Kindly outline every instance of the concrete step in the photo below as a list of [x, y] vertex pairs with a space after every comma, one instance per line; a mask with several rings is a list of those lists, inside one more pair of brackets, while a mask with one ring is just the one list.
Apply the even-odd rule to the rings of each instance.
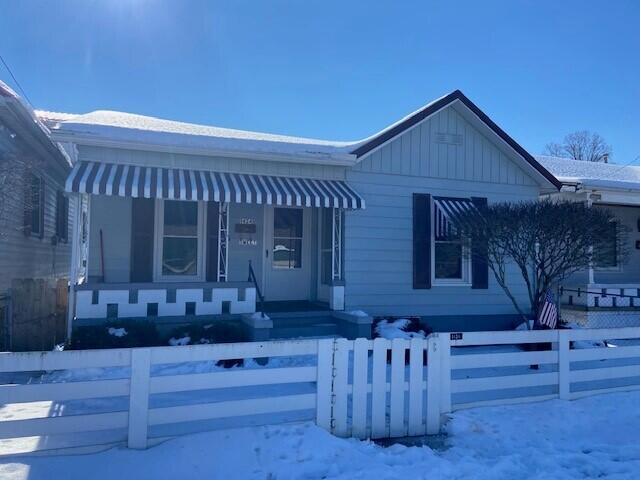
[[293, 316], [287, 316], [283, 317], [278, 315], [270, 317], [273, 322], [274, 328], [287, 327], [296, 327], [309, 326], [319, 324], [337, 324], [338, 320], [329, 315], [324, 314], [320, 315], [316, 314], [310, 314], [308, 315], [291, 317]]
[[274, 322], [274, 327], [270, 333], [270, 339], [298, 338], [327, 337], [339, 336], [340, 334], [338, 325], [334, 323], [315, 323], [293, 326], [277, 326]]

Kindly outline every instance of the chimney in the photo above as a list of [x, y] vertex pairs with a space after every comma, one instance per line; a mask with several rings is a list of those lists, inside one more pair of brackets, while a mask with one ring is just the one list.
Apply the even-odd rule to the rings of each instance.
[[603, 154], [602, 159], [603, 163], [608, 163], [609, 158], [609, 154], [608, 153], [604, 153], [606, 154]]

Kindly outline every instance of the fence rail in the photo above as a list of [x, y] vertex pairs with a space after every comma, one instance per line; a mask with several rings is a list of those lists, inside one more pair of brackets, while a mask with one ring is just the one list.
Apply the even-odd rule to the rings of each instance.
[[[263, 415], [266, 424], [286, 421], [290, 412], [303, 412], [302, 419], [312, 420], [337, 436], [361, 438], [397, 437], [439, 433], [443, 415], [462, 408], [519, 403], [557, 398], [569, 400], [599, 393], [640, 389], [640, 328], [498, 332], [432, 333], [427, 339], [355, 339], [288, 340], [275, 342], [58, 352], [0, 353], [0, 372], [74, 371], [81, 369], [109, 369], [112, 374], [57, 383], [19, 383], [0, 385], [0, 439], [34, 436], [48, 436], [118, 431], [109, 437], [112, 441], [126, 441], [130, 448], [146, 448], [155, 430], [184, 424], [224, 420], [227, 426], [237, 426], [240, 419]], [[226, 369], [182, 369], [173, 367], [201, 361], [263, 359], [249, 366]], [[49, 410], [17, 410], [20, 415], [2, 411], [16, 404], [38, 405], [37, 401], [51, 403]], [[116, 399], [108, 412], [103, 408], [74, 410], [79, 399], [103, 407], [107, 398]], [[41, 448], [54, 448], [47, 437]], [[213, 397], [200, 394], [214, 392]]]

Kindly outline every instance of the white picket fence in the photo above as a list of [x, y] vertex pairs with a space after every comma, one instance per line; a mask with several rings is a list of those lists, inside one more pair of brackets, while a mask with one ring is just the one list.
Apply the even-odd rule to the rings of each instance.
[[[191, 346], [60, 352], [0, 353], [0, 372], [39, 372], [94, 368], [119, 369], [114, 377], [97, 375], [95, 379], [57, 383], [0, 384], [0, 444], [7, 439], [36, 436], [45, 439], [36, 448], [55, 448], [54, 436], [72, 435], [78, 444], [86, 432], [117, 432], [108, 437], [110, 442], [126, 441], [130, 448], [145, 448], [151, 440], [184, 432], [174, 426], [186, 424], [206, 425], [213, 420], [226, 420], [223, 428], [241, 425], [241, 419], [256, 418], [255, 424], [315, 419], [318, 425], [341, 437], [379, 438], [438, 433], [446, 413], [462, 408], [561, 398], [572, 399], [599, 393], [640, 389], [640, 342], [628, 342], [640, 338], [640, 328], [619, 329], [457, 333], [433, 334], [426, 339], [366, 340], [326, 339]], [[233, 359], [268, 359], [269, 364], [230, 369], [158, 371], [161, 366]], [[578, 342], [611, 340], [615, 347], [586, 348]], [[525, 344], [551, 343], [551, 350], [526, 351]], [[50, 404], [44, 413], [22, 406]], [[123, 400], [107, 412], [103, 406], [115, 398]], [[75, 414], [73, 402], [84, 401], [82, 410]], [[88, 445], [102, 443], [93, 436], [84, 441]], [[100, 407], [91, 412], [92, 401]]]

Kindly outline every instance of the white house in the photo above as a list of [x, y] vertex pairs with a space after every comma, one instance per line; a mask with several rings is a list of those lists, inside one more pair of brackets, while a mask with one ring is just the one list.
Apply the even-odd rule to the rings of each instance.
[[[87, 275], [73, 286], [75, 301], [71, 317], [75, 326], [122, 318], [147, 318], [166, 323], [227, 318], [244, 320], [259, 338], [317, 333], [368, 334], [370, 316], [419, 316], [428, 327], [438, 330], [509, 328], [518, 318], [511, 303], [488, 273], [486, 262], [464, 253], [475, 247], [467, 239], [439, 234], [450, 215], [475, 203], [532, 200], [561, 187], [556, 178], [458, 90], [423, 107], [368, 138], [354, 142], [323, 141], [189, 124], [118, 112], [96, 111], [54, 123], [54, 139], [76, 145], [77, 162], [67, 181], [66, 190], [87, 207]], [[82, 226], [78, 220], [74, 233], [74, 279], [82, 253]], [[265, 309], [271, 321], [250, 314]], [[524, 285], [515, 295], [526, 295]], [[514, 273], [514, 284], [522, 280]]]
[[572, 276], [562, 288], [563, 317], [593, 327], [612, 327], [640, 325], [640, 166], [578, 161], [564, 158], [537, 156], [538, 161], [557, 177], [562, 183], [561, 191], [550, 195], [583, 202], [594, 208], [610, 209], [629, 232], [625, 239], [626, 245], [619, 244], [622, 239], [616, 239], [616, 228], [612, 228], [612, 243], [627, 251], [626, 258], [613, 252], [607, 261]]

